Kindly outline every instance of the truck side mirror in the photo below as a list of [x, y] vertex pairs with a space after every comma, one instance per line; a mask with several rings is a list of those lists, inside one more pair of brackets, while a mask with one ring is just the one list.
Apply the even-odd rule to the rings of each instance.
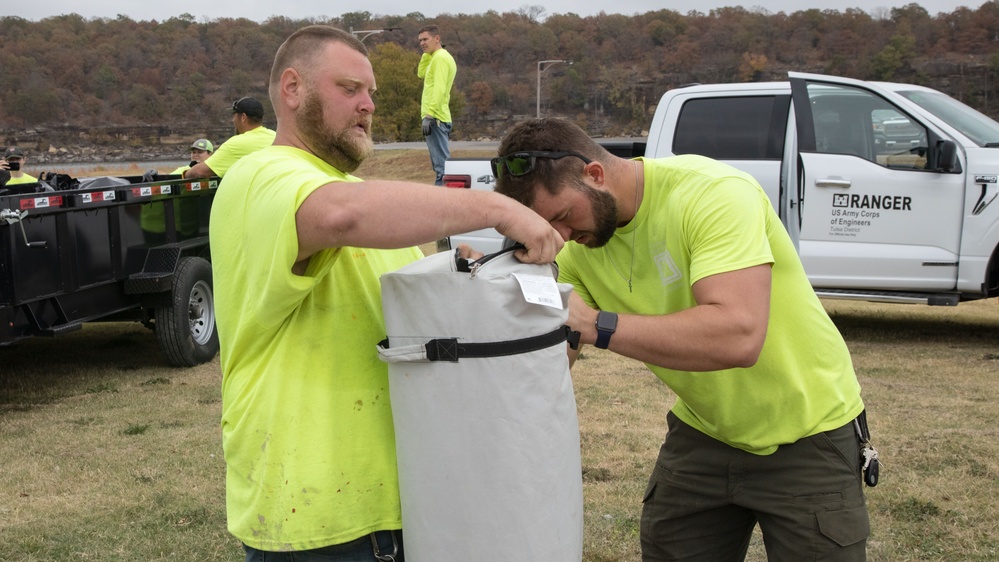
[[962, 171], [957, 154], [957, 148], [955, 143], [950, 140], [937, 140], [932, 147], [928, 154], [927, 169], [932, 171], [936, 171], [946, 173], [959, 173]]

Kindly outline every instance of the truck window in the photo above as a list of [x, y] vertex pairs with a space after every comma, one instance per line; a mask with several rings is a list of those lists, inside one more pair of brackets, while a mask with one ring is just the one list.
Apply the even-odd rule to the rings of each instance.
[[936, 91], [912, 90], [904, 90], [896, 92], [920, 106], [959, 131], [981, 147], [992, 147], [999, 146], [999, 123], [955, 99]]
[[672, 150], [673, 154], [697, 154], [717, 159], [732, 160], [746, 160], [781, 159], [786, 127], [789, 96], [761, 96], [727, 97], [694, 99], [684, 103], [679, 116]]
[[825, 84], [808, 84], [814, 126], [816, 151], [821, 153], [853, 155], [892, 169], [922, 170], [926, 168], [928, 144], [926, 128], [895, 106], [871, 92], [857, 88]]

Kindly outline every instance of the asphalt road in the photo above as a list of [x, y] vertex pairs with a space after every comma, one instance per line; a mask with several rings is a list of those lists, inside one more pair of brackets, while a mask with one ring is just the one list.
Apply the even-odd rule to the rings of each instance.
[[[497, 140], [493, 141], [450, 141], [450, 147], [460, 149], [498, 149], [500, 142]], [[426, 144], [423, 142], [397, 142], [393, 143], [375, 143], [375, 149], [426, 149]], [[645, 142], [647, 139], [643, 137], [614, 137], [612, 138], [601, 138], [597, 140], [612, 142]]]
[[[464, 149], [497, 149], [499, 146], [499, 141], [450, 141], [449, 145], [451, 148]], [[426, 142], [394, 142], [392, 143], [375, 143], [375, 149], [427, 149]]]

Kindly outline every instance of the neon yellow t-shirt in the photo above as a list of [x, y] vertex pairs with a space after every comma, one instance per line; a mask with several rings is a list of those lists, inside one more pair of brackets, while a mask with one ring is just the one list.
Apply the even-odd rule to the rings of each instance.
[[229, 531], [244, 543], [261, 550], [303, 550], [347, 542], [374, 531], [402, 528], [394, 434], [389, 397], [387, 365], [377, 358], [376, 345], [385, 335], [380, 296], [379, 276], [423, 257], [419, 249], [383, 250], [346, 247], [321, 251], [311, 258], [304, 276], [291, 273], [298, 251], [295, 214], [302, 202], [316, 189], [332, 182], [361, 181], [339, 171], [312, 155], [293, 147], [271, 146], [232, 167], [218, 189], [211, 212], [210, 233], [222, 370], [222, 436], [227, 468], [227, 508]]
[[34, 177], [29, 174], [25, 174], [20, 177], [16, 178], [12, 176], [5, 185], [16, 185], [21, 184], [34, 183], [39, 180], [35, 177]]
[[[848, 348], [811, 288], [791, 240], [761, 187], [751, 176], [719, 162], [695, 155], [644, 161], [645, 189], [639, 212], [629, 224], [619, 229], [604, 248], [592, 249], [568, 243], [558, 257], [561, 281], [572, 283], [584, 301], [606, 311], [661, 316], [696, 306], [691, 286], [702, 277], [772, 263], [772, 296], [767, 336], [758, 362], [752, 367], [709, 372], [684, 372], [648, 365], [679, 397], [672, 409], [677, 417], [700, 431], [731, 446], [757, 454], [771, 454], [780, 445], [845, 425], [864, 409]], [[632, 293], [624, 276], [630, 270], [632, 246], [635, 250]]]
[[425, 81], [421, 100], [421, 118], [430, 115], [443, 122], [452, 123], [452, 118], [449, 106], [450, 95], [457, 68], [454, 59], [446, 49], [440, 48], [431, 54], [424, 53], [419, 62], [417, 75]]
[[218, 176], [223, 177], [234, 163], [248, 154], [255, 152], [273, 144], [276, 134], [274, 130], [261, 126], [248, 131], [231, 137], [219, 146], [212, 155], [203, 162]]

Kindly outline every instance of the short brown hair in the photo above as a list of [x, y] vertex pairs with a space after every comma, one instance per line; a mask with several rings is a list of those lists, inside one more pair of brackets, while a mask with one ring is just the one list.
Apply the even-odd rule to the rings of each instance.
[[418, 34], [425, 32], [429, 33], [432, 36], [440, 36], [440, 32], [438, 26], [434, 24], [423, 25], [418, 31]]
[[299, 29], [287, 38], [277, 50], [269, 78], [269, 93], [272, 104], [276, 107], [278, 102], [275, 98], [282, 73], [288, 68], [295, 67], [302, 75], [308, 75], [312, 66], [312, 60], [326, 44], [340, 42], [368, 57], [368, 51], [361, 41], [352, 34], [334, 27], [322, 25], [311, 25]]
[[[588, 134], [572, 122], [557, 118], [529, 119], [516, 125], [502, 140], [498, 152], [500, 156], [522, 151], [571, 151], [580, 153], [593, 161], [608, 161], [612, 155], [590, 138]], [[539, 185], [552, 195], [556, 195], [564, 184], [578, 185], [581, 181], [581, 161], [577, 158], [537, 159], [533, 171], [523, 176], [515, 177], [501, 173], [497, 179], [496, 191], [529, 206], [534, 202], [536, 189]]]

